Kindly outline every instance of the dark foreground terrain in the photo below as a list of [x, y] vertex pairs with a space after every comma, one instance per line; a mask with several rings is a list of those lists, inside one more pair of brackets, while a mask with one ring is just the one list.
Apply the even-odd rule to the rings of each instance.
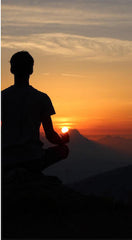
[[7, 175], [2, 184], [2, 237], [7, 238], [51, 238], [104, 238], [108, 237], [115, 238], [132, 238], [132, 203], [131, 198], [128, 204], [118, 201], [114, 201], [109, 197], [98, 197], [90, 195], [86, 196], [79, 193], [62, 184], [58, 178], [45, 176], [40, 174], [35, 174], [23, 169], [19, 169]]

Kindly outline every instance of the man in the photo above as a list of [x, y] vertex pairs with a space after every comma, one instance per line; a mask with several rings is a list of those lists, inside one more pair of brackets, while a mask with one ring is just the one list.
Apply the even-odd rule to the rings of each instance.
[[[47, 94], [41, 92], [29, 85], [29, 80], [30, 76], [33, 72], [34, 61], [32, 57], [29, 53], [25, 51], [21, 51], [16, 53], [12, 56], [10, 61], [11, 67], [11, 73], [14, 74], [14, 84], [8, 88], [2, 91], [2, 160], [3, 166], [5, 170], [11, 169], [19, 167], [24, 167], [36, 171], [40, 171], [52, 164], [67, 157], [68, 153], [68, 148], [65, 143], [69, 142], [69, 135], [65, 134], [60, 137], [54, 130], [51, 118], [51, 115], [56, 114], [51, 101]], [[44, 150], [42, 147], [42, 143], [39, 138], [39, 129], [42, 122], [45, 133], [47, 139], [52, 143], [58, 146]]]

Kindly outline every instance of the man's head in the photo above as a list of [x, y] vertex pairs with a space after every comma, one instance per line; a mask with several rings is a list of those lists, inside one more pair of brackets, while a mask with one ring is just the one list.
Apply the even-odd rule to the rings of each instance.
[[16, 53], [11, 57], [10, 62], [11, 66], [11, 70], [10, 68], [12, 74], [20, 76], [31, 75], [33, 72], [34, 59], [33, 58], [27, 51], [21, 51]]

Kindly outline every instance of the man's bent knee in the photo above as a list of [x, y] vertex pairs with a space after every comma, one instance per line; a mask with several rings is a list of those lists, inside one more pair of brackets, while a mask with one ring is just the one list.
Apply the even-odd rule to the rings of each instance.
[[57, 146], [46, 149], [45, 153], [45, 157], [43, 163], [43, 165], [44, 163], [43, 168], [47, 168], [47, 167], [56, 163], [62, 160], [67, 158], [69, 153], [69, 148], [65, 145], [59, 145], [61, 146]]

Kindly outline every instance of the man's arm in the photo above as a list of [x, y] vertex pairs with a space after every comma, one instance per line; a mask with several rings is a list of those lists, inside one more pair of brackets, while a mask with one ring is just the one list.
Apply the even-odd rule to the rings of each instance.
[[62, 136], [62, 137], [57, 134], [54, 130], [51, 117], [49, 116], [45, 116], [42, 121], [42, 123], [45, 133], [46, 137], [51, 143], [56, 144], [64, 144], [69, 142], [69, 135], [70, 134], [66, 133], [63, 135]]

